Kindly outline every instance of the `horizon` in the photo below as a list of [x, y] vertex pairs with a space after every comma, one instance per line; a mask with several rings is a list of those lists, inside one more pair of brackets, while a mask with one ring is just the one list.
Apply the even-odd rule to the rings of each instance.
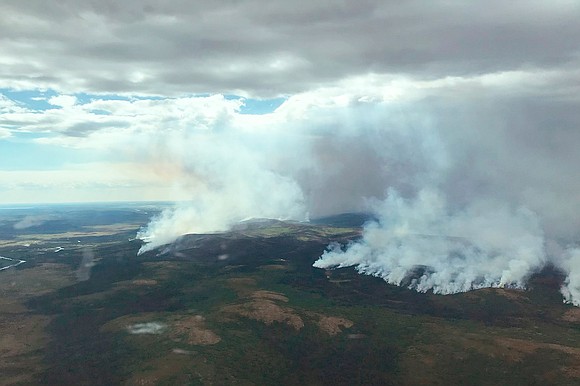
[[112, 204], [110, 205], [121, 204], [145, 204], [149, 203], [154, 204], [172, 204], [179, 203], [179, 201], [163, 201], [159, 200], [147, 201], [92, 201], [52, 202], [26, 202], [0, 203], [0, 209], [5, 208], [9, 206], [20, 206], [35, 207], [39, 206], [60, 205], [66, 206], [69, 205], [105, 205]]

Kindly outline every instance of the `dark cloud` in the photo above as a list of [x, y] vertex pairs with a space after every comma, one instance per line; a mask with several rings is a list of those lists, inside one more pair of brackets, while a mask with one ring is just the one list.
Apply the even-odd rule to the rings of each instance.
[[403, 74], [426, 79], [448, 76], [465, 76], [530, 68], [560, 71], [578, 64], [580, 25], [580, 7], [576, 2], [558, 1], [549, 3], [533, 1], [471, 3], [439, 1], [429, 3], [413, 1], [312, 2], [212, 1], [181, 2], [133, 1], [62, 1], [58, 2], [30, 1], [5, 1], [0, 5], [3, 69], [0, 80], [4, 85], [49, 87], [69, 91], [116, 92], [175, 94], [187, 92], [228, 92], [241, 91], [256, 96], [295, 93], [346, 77], [370, 72]]

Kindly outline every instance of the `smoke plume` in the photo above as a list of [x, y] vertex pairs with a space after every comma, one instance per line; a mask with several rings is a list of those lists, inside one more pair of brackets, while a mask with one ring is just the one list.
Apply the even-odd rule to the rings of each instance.
[[576, 306], [580, 306], [580, 248], [570, 248], [564, 252], [564, 260], [561, 264], [561, 266], [565, 272], [569, 272], [566, 278], [561, 290], [565, 302]]
[[[379, 220], [366, 225], [362, 239], [347, 246], [332, 245], [313, 265], [322, 268], [353, 266], [361, 273], [382, 277], [386, 282], [418, 290], [446, 294], [486, 287], [525, 287], [527, 278], [550, 262], [568, 275], [562, 291], [566, 302], [580, 304], [580, 254], [571, 246], [578, 242], [580, 227], [580, 204], [577, 166], [580, 162], [578, 120], [574, 99], [553, 100], [537, 97], [541, 90], [518, 83], [505, 83], [490, 78], [467, 81], [452, 80], [395, 87], [346, 86], [314, 91], [290, 98], [271, 114], [243, 117], [234, 110], [208, 131], [192, 135], [183, 133], [156, 147], [161, 160], [175, 166], [179, 188], [187, 190], [192, 199], [162, 213], [138, 234], [146, 243], [141, 252], [169, 242], [183, 234], [222, 231], [250, 216], [304, 220], [308, 218], [357, 210], [372, 210]], [[481, 95], [473, 91], [476, 84], [484, 91]], [[365, 90], [360, 95], [350, 89]]]
[[431, 290], [435, 293], [448, 294], [486, 287], [525, 287], [525, 280], [545, 263], [542, 232], [535, 214], [524, 208], [508, 208], [500, 204], [477, 202], [459, 211], [450, 211], [444, 198], [437, 191], [423, 190], [413, 199], [403, 199], [394, 191], [390, 191], [387, 198], [376, 211], [380, 221], [366, 225], [363, 240], [351, 245], [344, 251], [335, 244], [313, 265], [320, 268], [355, 266], [359, 272], [380, 277], [391, 284], [404, 285], [421, 292]]
[[206, 233], [224, 231], [237, 222], [249, 218], [266, 218], [287, 219], [303, 221], [308, 218], [304, 195], [299, 185], [288, 173], [289, 166], [284, 166], [280, 154], [286, 154], [289, 150], [282, 151], [283, 144], [277, 143], [280, 139], [269, 133], [258, 133], [228, 125], [230, 111], [221, 116], [213, 117], [209, 129], [169, 132], [164, 143], [145, 144], [154, 148], [156, 173], [176, 183], [175, 188], [190, 198], [163, 212], [138, 233], [138, 237], [146, 242], [138, 253], [142, 253], [172, 241], [185, 233]]
[[94, 250], [88, 247], [84, 247], [82, 253], [82, 258], [80, 264], [75, 273], [76, 277], [78, 281], [86, 281], [90, 279], [91, 273], [92, 268], [96, 265], [96, 259], [95, 255]]

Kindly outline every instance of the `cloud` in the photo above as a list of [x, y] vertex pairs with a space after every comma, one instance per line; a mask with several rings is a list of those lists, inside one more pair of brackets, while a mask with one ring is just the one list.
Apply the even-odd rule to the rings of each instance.
[[48, 103], [52, 105], [64, 108], [68, 108], [73, 106], [77, 103], [77, 98], [73, 96], [69, 95], [57, 95], [59, 96], [55, 96], [48, 99]]
[[[16, 102], [8, 98], [4, 95], [0, 93], [0, 116], [4, 116], [5, 114], [26, 111], [24, 107], [20, 105]], [[0, 127], [0, 131], [2, 129], [1, 125]]]
[[297, 2], [272, 1], [266, 6], [257, 0], [238, 3], [206, 1], [161, 4], [151, 1], [98, 2], [84, 1], [67, 1], [56, 4], [34, 1], [25, 5], [15, 0], [2, 2], [0, 11], [5, 17], [0, 28], [4, 41], [0, 54], [3, 69], [0, 86], [23, 89], [50, 88], [65, 92], [91, 92], [169, 95], [177, 96], [186, 93], [225, 93], [249, 96], [272, 96], [298, 93], [356, 75], [368, 73], [406, 74], [423, 80], [450, 76], [468, 76], [527, 68], [551, 69], [561, 72], [578, 66], [578, 47], [576, 42], [580, 29], [576, 21], [580, 11], [577, 3], [563, 0], [551, 2], [548, 7], [543, 1], [488, 2], [483, 4], [436, 1], [427, 5], [421, 2], [365, 1], [352, 4], [345, 2]]
[[10, 130], [4, 128], [0, 128], [0, 140], [3, 139], [11, 137], [12, 135]]
[[[99, 148], [106, 145], [97, 140], [104, 133], [112, 137], [120, 131], [123, 135], [153, 134], [190, 129], [197, 130], [207, 130], [220, 126], [225, 126], [230, 118], [240, 107], [242, 102], [237, 99], [228, 100], [221, 95], [156, 99], [139, 99], [125, 100], [95, 99], [81, 104], [74, 96], [61, 95], [50, 98], [50, 103], [59, 107], [42, 111], [30, 109], [22, 109], [18, 111], [0, 114], [0, 126], [10, 127], [26, 133], [43, 133], [38, 142], [43, 143], [59, 143], [66, 146]], [[90, 141], [81, 139], [90, 137]]]

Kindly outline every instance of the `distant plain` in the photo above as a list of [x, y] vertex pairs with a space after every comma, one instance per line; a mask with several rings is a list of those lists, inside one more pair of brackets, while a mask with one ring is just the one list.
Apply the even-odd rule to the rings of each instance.
[[360, 237], [364, 216], [350, 214], [307, 223], [271, 221], [249, 222], [227, 233], [184, 236], [172, 245], [136, 256], [142, 242], [134, 239], [137, 230], [162, 208], [151, 204], [120, 205], [112, 206], [65, 206], [4, 210], [0, 214], [0, 255], [27, 262], [0, 272], [0, 385], [60, 384], [91, 385], [103, 384], [154, 385], [249, 385], [282, 384], [386, 385], [455, 384], [488, 385], [578, 384], [580, 380], [580, 309], [562, 304], [558, 289], [563, 277], [549, 268], [532, 278], [528, 290], [486, 289], [448, 296], [419, 293], [387, 284], [379, 278], [359, 275], [351, 268], [324, 271], [311, 266], [332, 240], [345, 244]]

